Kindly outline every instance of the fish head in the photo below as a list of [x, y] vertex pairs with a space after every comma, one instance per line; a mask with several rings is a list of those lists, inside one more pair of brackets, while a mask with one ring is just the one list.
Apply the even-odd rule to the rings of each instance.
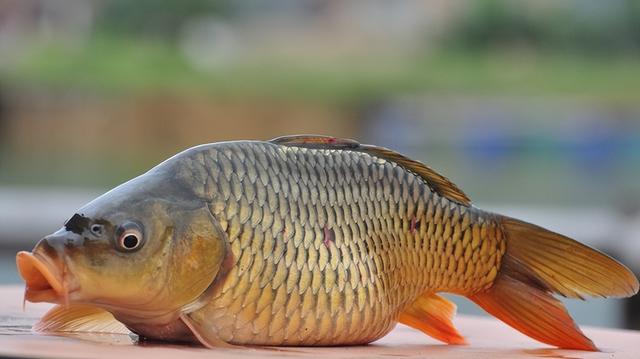
[[145, 180], [133, 180], [103, 195], [80, 209], [68, 219], [61, 229], [41, 239], [31, 252], [20, 252], [17, 256], [17, 265], [22, 278], [26, 281], [25, 299], [32, 302], [81, 303], [99, 306], [111, 312], [122, 321], [146, 320], [175, 312], [195, 301], [211, 286], [222, 266], [227, 252], [226, 237], [213, 217], [206, 204], [178, 186], [171, 186], [169, 182], [158, 186]]

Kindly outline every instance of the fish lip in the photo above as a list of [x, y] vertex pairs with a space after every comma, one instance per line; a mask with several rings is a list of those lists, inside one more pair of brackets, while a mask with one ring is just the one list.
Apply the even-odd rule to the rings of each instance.
[[24, 299], [33, 302], [44, 302], [59, 303], [62, 299], [66, 303], [70, 294], [79, 288], [69, 288], [67, 283], [60, 270], [58, 269], [63, 267], [47, 256], [36, 252], [33, 253], [24, 251], [20, 251], [16, 256], [16, 262], [19, 274], [25, 282], [25, 295]]

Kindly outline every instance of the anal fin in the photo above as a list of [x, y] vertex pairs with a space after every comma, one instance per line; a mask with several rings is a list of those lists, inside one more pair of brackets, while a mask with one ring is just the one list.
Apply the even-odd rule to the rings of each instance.
[[403, 311], [399, 317], [399, 322], [421, 331], [437, 340], [450, 344], [466, 344], [464, 337], [462, 337], [452, 323], [452, 319], [455, 315], [456, 309], [456, 305], [450, 301], [436, 294], [426, 294], [418, 298]]
[[58, 305], [49, 310], [34, 326], [33, 330], [40, 332], [82, 332], [127, 334], [131, 332], [125, 325], [115, 319], [112, 314], [103, 309], [93, 306], [78, 304], [74, 304], [69, 306]]

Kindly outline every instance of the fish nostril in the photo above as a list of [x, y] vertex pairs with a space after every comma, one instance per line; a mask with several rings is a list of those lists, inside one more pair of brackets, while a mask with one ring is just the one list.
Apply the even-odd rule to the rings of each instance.
[[41, 251], [51, 256], [54, 256], [66, 248], [78, 246], [82, 244], [82, 237], [76, 234], [65, 230], [62, 230], [47, 236], [40, 240], [34, 249], [34, 251]]

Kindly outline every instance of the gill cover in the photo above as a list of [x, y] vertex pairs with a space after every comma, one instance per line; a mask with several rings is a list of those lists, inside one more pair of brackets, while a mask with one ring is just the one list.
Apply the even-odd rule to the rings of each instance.
[[[184, 263], [179, 269], [180, 275], [190, 276], [192, 270], [198, 270], [198, 263], [205, 264], [206, 268], [202, 268], [200, 276], [203, 280], [196, 281], [197, 289], [193, 292], [201, 292], [198, 297], [182, 307], [180, 315], [180, 319], [192, 333], [197, 340], [203, 345], [210, 348], [217, 347], [227, 347], [232, 346], [223, 341], [215, 330], [197, 315], [199, 309], [205, 306], [221, 287], [233, 265], [234, 259], [230, 249], [228, 237], [212, 216], [211, 212], [207, 210], [207, 217], [211, 217], [212, 221], [194, 220], [189, 233], [185, 233], [185, 240], [190, 242], [188, 251], [181, 255], [177, 255], [183, 250], [177, 248], [175, 258], [187, 258], [191, 264]], [[202, 236], [206, 233], [215, 233], [216, 240], [214, 246]], [[189, 291], [189, 285], [182, 288], [175, 289]], [[212, 266], [206, 266], [206, 263], [216, 264]], [[205, 283], [207, 288], [200, 290]], [[180, 267], [176, 263], [176, 268]]]
[[179, 216], [183, 216], [183, 220], [177, 222], [176, 231], [174, 239], [172, 254], [169, 259], [169, 268], [167, 282], [170, 288], [171, 296], [176, 302], [184, 303], [183, 310], [193, 310], [198, 309], [203, 296], [207, 296], [216, 284], [227, 272], [230, 254], [228, 237], [221, 229], [209, 210], [205, 206], [194, 210], [186, 210]]

